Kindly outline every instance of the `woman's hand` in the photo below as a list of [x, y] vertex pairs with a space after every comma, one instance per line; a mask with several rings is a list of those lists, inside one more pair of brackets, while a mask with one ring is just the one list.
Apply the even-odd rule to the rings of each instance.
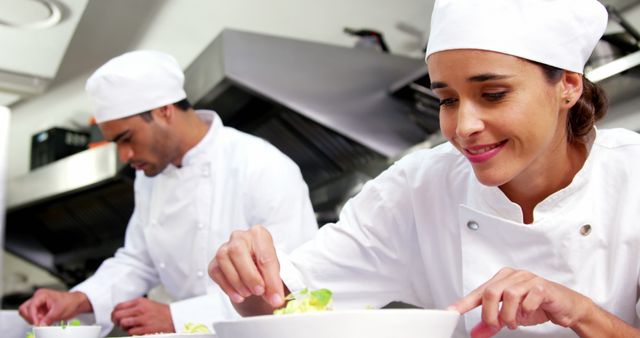
[[559, 284], [544, 279], [528, 271], [503, 268], [491, 279], [449, 307], [463, 314], [477, 307], [482, 305], [482, 322], [476, 325], [470, 335], [475, 338], [490, 337], [496, 334], [505, 326], [512, 330], [520, 326], [528, 326], [540, 324], [549, 321], [561, 326], [575, 329], [581, 321], [586, 319], [594, 309], [595, 305], [590, 299], [585, 296]]
[[274, 308], [281, 307], [284, 301], [285, 289], [279, 274], [279, 264], [271, 235], [264, 227], [257, 225], [246, 231], [234, 231], [229, 241], [221, 246], [209, 266], [209, 275], [222, 289], [236, 305], [236, 309], [243, 315], [254, 315], [272, 312]]

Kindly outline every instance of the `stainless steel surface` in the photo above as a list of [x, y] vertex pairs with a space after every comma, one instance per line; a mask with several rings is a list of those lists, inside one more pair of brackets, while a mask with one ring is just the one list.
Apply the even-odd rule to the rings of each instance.
[[[5, 217], [5, 190], [7, 166], [8, 137], [10, 120], [10, 111], [5, 107], [0, 106], [0, 243], [4, 243]], [[0, 255], [0, 272], [4, 271], [3, 268], [3, 257]], [[0, 278], [0, 294], [2, 293], [3, 287], [3, 278]], [[1, 329], [0, 332], [4, 332]]]
[[279, 104], [384, 156], [393, 156], [424, 139], [424, 133], [408, 118], [409, 106], [390, 96], [390, 86], [409, 74], [426, 67], [423, 60], [385, 54], [369, 51], [259, 34], [229, 30], [225, 30], [186, 70], [186, 88], [189, 98], [194, 102], [211, 100], [230, 86], [238, 86], [256, 95]]
[[118, 161], [116, 148], [113, 143], [104, 146], [84, 151], [39, 168], [24, 176], [13, 179], [8, 182], [7, 198], [8, 204], [6, 223], [6, 239], [4, 245], [6, 250], [48, 271], [58, 277], [67, 285], [73, 285], [85, 279], [95, 270], [101, 261], [113, 255], [116, 249], [122, 245], [126, 226], [133, 209], [133, 169]]
[[639, 65], [640, 63], [640, 50], [633, 53], [619, 58], [613, 61], [592, 70], [587, 73], [586, 76], [590, 81], [595, 82], [599, 82], [622, 72], [626, 71]]
[[26, 175], [19, 177], [8, 182], [7, 199], [7, 207], [10, 209], [28, 204], [33, 203], [65, 193], [69, 193], [81, 188], [86, 188], [110, 178], [114, 177], [123, 166], [118, 160], [115, 144], [107, 144], [107, 145], [78, 153], [35, 170]]

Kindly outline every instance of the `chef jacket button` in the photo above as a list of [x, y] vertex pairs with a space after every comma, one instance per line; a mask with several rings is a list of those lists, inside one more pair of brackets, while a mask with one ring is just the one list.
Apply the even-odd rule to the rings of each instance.
[[588, 236], [591, 232], [592, 228], [590, 224], [586, 224], [581, 227], [580, 228], [580, 234], [584, 236]]
[[198, 270], [196, 274], [197, 274], [197, 276], [201, 278], [204, 277], [204, 272], [202, 270]]
[[166, 266], [164, 262], [160, 262], [162, 263], [159, 263], [159, 267], [162, 269], [164, 269]]
[[210, 174], [210, 170], [208, 165], [206, 165], [202, 167], [202, 174], [204, 177], [208, 177]]
[[475, 221], [468, 221], [467, 223], [467, 227], [471, 230], [476, 231], [479, 229], [479, 224]]
[[156, 226], [158, 226], [158, 222], [155, 220], [151, 220], [151, 225], [155, 227]]
[[198, 223], [197, 226], [198, 229], [202, 230], [204, 227], [205, 226], [201, 223]]

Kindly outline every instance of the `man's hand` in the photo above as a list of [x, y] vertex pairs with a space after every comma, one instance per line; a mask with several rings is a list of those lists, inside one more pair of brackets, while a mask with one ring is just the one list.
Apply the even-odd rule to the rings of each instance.
[[47, 289], [40, 289], [35, 292], [33, 297], [23, 303], [19, 308], [20, 315], [28, 322], [37, 326], [45, 326], [61, 320], [69, 320], [81, 313], [93, 311], [91, 305], [86, 295], [80, 292], [65, 292]]
[[246, 231], [234, 231], [229, 241], [221, 246], [209, 266], [209, 276], [216, 282], [235, 304], [237, 310], [243, 315], [255, 315], [273, 312], [273, 308], [281, 307], [284, 302], [285, 288], [279, 274], [280, 267], [271, 235], [264, 227], [257, 225]]
[[471, 336], [475, 338], [493, 337], [505, 326], [513, 330], [520, 326], [526, 326], [535, 325], [549, 321], [561, 326], [575, 329], [578, 324], [591, 312], [594, 305], [589, 298], [557, 283], [546, 280], [527, 271], [504, 268], [488, 281], [448, 308], [453, 309], [463, 314], [478, 306], [482, 306], [482, 321], [473, 328]]
[[145, 298], [141, 297], [133, 300], [120, 303], [114, 309], [111, 316], [114, 324], [126, 331], [130, 335], [139, 335], [157, 333], [172, 333], [176, 332], [171, 315], [169, 305], [156, 302]]

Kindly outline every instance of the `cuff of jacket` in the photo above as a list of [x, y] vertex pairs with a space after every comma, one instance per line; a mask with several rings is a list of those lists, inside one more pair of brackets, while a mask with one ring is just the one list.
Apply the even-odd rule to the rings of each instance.
[[285, 252], [281, 250], [276, 248], [276, 252], [277, 256], [280, 266], [280, 276], [283, 282], [292, 293], [297, 292], [307, 287], [306, 286], [301, 275], [289, 257]]
[[113, 307], [110, 301], [104, 298], [110, 293], [102, 292], [91, 285], [90, 278], [88, 280], [76, 286], [69, 291], [72, 292], [81, 292], [85, 294], [91, 304], [96, 324], [101, 326], [101, 337], [106, 337], [112, 330], [114, 326], [111, 320], [111, 311]]

